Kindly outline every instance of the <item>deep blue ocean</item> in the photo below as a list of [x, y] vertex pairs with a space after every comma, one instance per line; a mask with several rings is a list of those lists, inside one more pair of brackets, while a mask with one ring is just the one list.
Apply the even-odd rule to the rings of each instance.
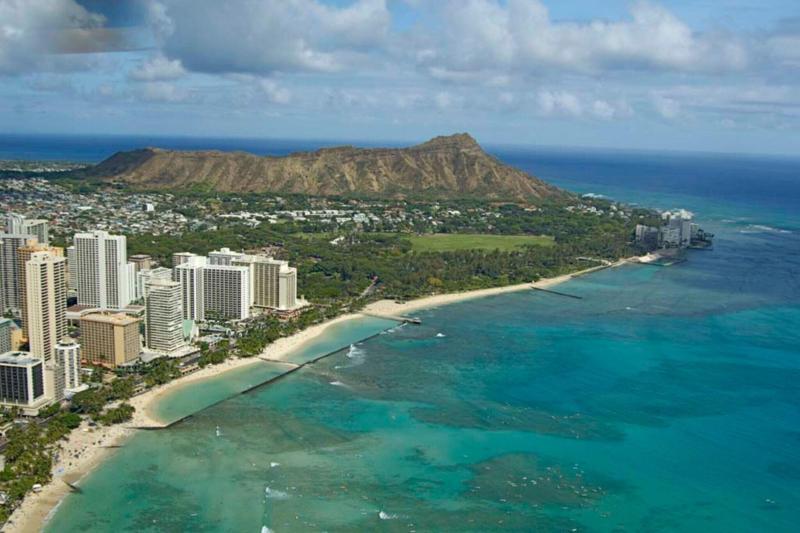
[[[342, 351], [279, 382], [215, 405], [167, 431], [141, 433], [81, 483], [84, 493], [69, 495], [48, 525], [47, 531], [541, 531], [690, 531], [705, 532], [796, 531], [800, 520], [800, 159], [733, 155], [612, 152], [488, 147], [498, 157], [568, 189], [661, 208], [687, 208], [717, 236], [714, 251], [691, 252], [688, 262], [671, 267], [629, 266], [601, 272], [564, 284], [562, 290], [584, 297], [578, 300], [531, 292], [502, 295], [421, 312], [423, 326], [394, 327], [372, 319], [335, 327], [326, 337], [294, 354], [297, 362], [341, 346]], [[160, 406], [163, 416], [180, 416], [275, 372], [268, 367], [181, 389]], [[86, 145], [73, 149], [61, 143], [48, 159], [98, 160], [107, 153]], [[260, 145], [237, 146], [260, 153], [279, 153], [316, 147], [319, 143]], [[12, 147], [0, 138], [0, 158], [10, 158]], [[48, 150], [28, 147], [40, 159]], [[364, 343], [357, 340], [384, 331]]]

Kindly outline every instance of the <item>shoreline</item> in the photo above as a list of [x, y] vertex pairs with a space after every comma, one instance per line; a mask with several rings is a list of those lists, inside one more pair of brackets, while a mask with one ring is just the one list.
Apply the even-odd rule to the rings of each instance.
[[379, 315], [402, 315], [412, 312], [490, 296], [540, 288], [545, 289], [591, 273], [632, 263], [637, 258], [626, 258], [613, 263], [592, 267], [571, 273], [521, 284], [428, 296], [401, 303], [390, 300], [380, 300], [367, 305], [362, 311], [345, 314], [280, 339], [271, 344], [257, 357], [230, 359], [218, 365], [209, 366], [133, 397], [127, 402], [136, 408], [133, 418], [124, 425], [90, 428], [86, 422], [70, 433], [66, 441], [61, 444], [58, 459], [52, 466], [53, 478], [39, 493], [28, 493], [1, 530], [5, 533], [32, 533], [41, 531], [47, 521], [71, 490], [64, 482], [75, 483], [81, 480], [116, 450], [108, 446], [120, 446], [141, 427], [163, 427], [168, 425], [154, 413], [155, 405], [166, 396], [191, 384], [218, 377], [229, 371], [264, 362], [286, 362], [289, 355], [321, 336], [330, 326], [364, 317], [364, 312]]

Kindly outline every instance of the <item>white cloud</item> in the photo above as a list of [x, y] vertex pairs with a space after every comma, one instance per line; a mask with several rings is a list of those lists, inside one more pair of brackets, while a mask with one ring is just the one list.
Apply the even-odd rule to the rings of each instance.
[[181, 64], [180, 60], [170, 60], [161, 55], [155, 55], [142, 63], [130, 73], [130, 79], [137, 81], [165, 81], [174, 80], [182, 77], [187, 73]]
[[333, 7], [316, 0], [284, 0], [277, 2], [258, 2], [250, 0], [227, 0], [223, 4], [216, 0], [159, 0], [149, 9], [165, 53], [169, 58], [180, 59], [186, 68], [198, 72], [267, 74], [277, 71], [335, 71], [366, 55], [370, 48], [379, 45], [389, 33], [390, 15], [384, 0], [359, 0], [347, 7]]
[[267, 96], [270, 102], [283, 105], [287, 104], [291, 102], [291, 92], [287, 89], [281, 86], [276, 81], [266, 79], [260, 80], [259, 84], [261, 88]]
[[575, 94], [564, 91], [560, 91], [540, 90], [537, 95], [537, 102], [539, 111], [546, 116], [563, 116], [578, 117], [583, 114], [583, 107], [579, 99]]
[[611, 22], [599, 20], [582, 23], [553, 21], [541, 0], [508, 0], [507, 4], [496, 0], [451, 0], [441, 12], [445, 29], [443, 41], [426, 52], [421, 63], [439, 71], [461, 71], [508, 70], [531, 73], [554, 69], [582, 72], [636, 69], [693, 72], [711, 72], [743, 69], [748, 63], [748, 51], [742, 42], [730, 35], [713, 35], [694, 32], [689, 26], [666, 9], [653, 3], [642, 1], [633, 4], [629, 19]]

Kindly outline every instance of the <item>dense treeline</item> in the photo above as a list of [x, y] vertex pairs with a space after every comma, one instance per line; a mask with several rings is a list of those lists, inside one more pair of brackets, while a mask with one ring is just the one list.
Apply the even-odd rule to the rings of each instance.
[[[201, 254], [226, 246], [236, 250], [272, 246], [279, 250], [278, 255], [298, 267], [298, 291], [312, 302], [327, 304], [355, 299], [378, 277], [381, 296], [408, 298], [434, 292], [464, 290], [524, 282], [588, 266], [579, 256], [613, 260], [632, 253], [630, 244], [634, 223], [623, 219], [584, 213], [569, 213], [562, 209], [549, 208], [530, 213], [511, 205], [506, 213], [478, 229], [499, 234], [553, 235], [556, 245], [551, 247], [529, 247], [507, 252], [480, 250], [470, 250], [436, 253], [415, 253], [402, 233], [378, 234], [350, 232], [344, 242], [331, 245], [332, 234], [306, 233], [303, 226], [295, 224], [262, 225], [255, 228], [239, 224], [223, 226], [217, 230], [155, 237], [135, 235], [129, 237], [129, 253], [150, 253], [164, 264], [170, 264], [171, 253], [189, 251]], [[477, 231], [471, 224], [439, 228], [444, 231]]]

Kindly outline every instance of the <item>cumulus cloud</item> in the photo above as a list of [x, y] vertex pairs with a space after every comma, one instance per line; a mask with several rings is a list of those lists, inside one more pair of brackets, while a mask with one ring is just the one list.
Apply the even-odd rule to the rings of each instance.
[[387, 37], [391, 20], [385, 0], [359, 0], [345, 7], [334, 7], [315, 0], [283, 0], [279, 2], [258, 2], [250, 0], [231, 0], [221, 3], [216, 0], [151, 0], [149, 12], [164, 53], [170, 58], [179, 59], [186, 68], [197, 72], [267, 74], [277, 71], [335, 71], [350, 63]]
[[130, 73], [130, 79], [137, 81], [165, 81], [174, 80], [183, 77], [186, 73], [180, 61], [176, 59], [170, 60], [161, 55], [156, 55], [143, 62]]
[[476, 71], [506, 69], [522, 72], [535, 72], [552, 69], [583, 72], [638, 69], [697, 72], [738, 70], [747, 66], [749, 58], [747, 47], [732, 35], [722, 34], [712, 35], [695, 32], [684, 22], [663, 7], [647, 1], [639, 1], [632, 6], [629, 18], [621, 21], [557, 22], [552, 20], [547, 9], [540, 0], [509, 0], [505, 3], [498, 0], [451, 0], [441, 12], [445, 28], [443, 41], [422, 56], [421, 63], [432, 69], [456, 71]]

